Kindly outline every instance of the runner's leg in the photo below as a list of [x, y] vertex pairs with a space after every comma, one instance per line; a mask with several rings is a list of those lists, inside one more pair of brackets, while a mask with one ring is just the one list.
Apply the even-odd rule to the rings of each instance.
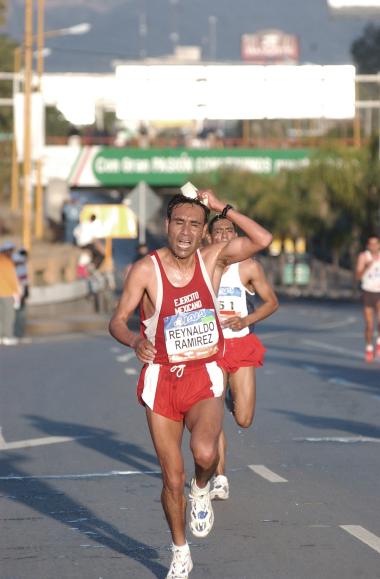
[[251, 366], [249, 367], [241, 367], [236, 372], [229, 375], [229, 380], [234, 402], [234, 416], [237, 424], [243, 428], [248, 428], [252, 423], [255, 411], [256, 399], [256, 381], [255, 368]]
[[365, 338], [366, 346], [368, 346], [372, 345], [373, 340], [374, 324], [373, 308], [368, 306], [364, 306], [364, 310], [365, 332]]
[[190, 441], [190, 448], [194, 458], [196, 483], [199, 488], [204, 488], [211, 477], [213, 475], [219, 460], [218, 449], [218, 440], [222, 429], [223, 413], [223, 401], [221, 397], [217, 397], [199, 401], [186, 413], [185, 420], [186, 425], [191, 434]]
[[173, 543], [178, 546], [186, 544], [185, 528], [186, 510], [186, 499], [184, 495], [185, 477], [184, 464], [181, 449], [181, 445], [184, 426], [182, 422], [174, 421], [157, 414], [147, 408], [147, 419], [152, 439], [161, 468], [163, 480], [163, 487], [161, 497], [162, 506], [172, 535]]

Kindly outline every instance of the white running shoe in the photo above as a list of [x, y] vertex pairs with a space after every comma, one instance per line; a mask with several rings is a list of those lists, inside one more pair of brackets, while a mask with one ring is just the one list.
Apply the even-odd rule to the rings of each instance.
[[212, 483], [212, 488], [210, 492], [210, 496], [212, 500], [227, 500], [229, 497], [229, 483], [227, 477], [224, 475], [218, 475], [213, 478]]
[[173, 556], [169, 571], [165, 579], [188, 579], [190, 573], [193, 567], [193, 564], [189, 547], [185, 548], [179, 548], [174, 545], [172, 547]]
[[214, 521], [214, 515], [210, 495], [210, 483], [207, 483], [206, 487], [200, 490], [196, 485], [195, 479], [192, 479], [191, 484], [191, 488], [189, 496], [191, 503], [191, 508], [189, 526], [194, 536], [201, 538], [206, 537], [212, 529]]

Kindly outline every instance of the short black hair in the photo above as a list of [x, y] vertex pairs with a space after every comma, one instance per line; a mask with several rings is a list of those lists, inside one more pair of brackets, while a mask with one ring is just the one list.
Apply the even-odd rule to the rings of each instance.
[[169, 222], [170, 222], [173, 210], [176, 206], [186, 204], [198, 206], [202, 208], [204, 212], [204, 223], [207, 224], [210, 213], [210, 209], [197, 198], [193, 199], [185, 196], [181, 194], [176, 194], [169, 202], [167, 209], [167, 217]]
[[[211, 236], [213, 228], [213, 227], [216, 222], [223, 219], [227, 219], [227, 217], [223, 217], [222, 214], [216, 214], [211, 220], [208, 225], [208, 231]], [[235, 231], [236, 233], [237, 231], [237, 229], [234, 223], [231, 222], [232, 225]]]

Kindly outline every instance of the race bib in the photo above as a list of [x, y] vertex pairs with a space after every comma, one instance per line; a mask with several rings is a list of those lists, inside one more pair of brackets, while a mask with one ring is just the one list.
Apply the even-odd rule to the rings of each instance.
[[222, 319], [225, 319], [231, 316], [241, 316], [242, 310], [242, 303], [243, 297], [241, 288], [237, 287], [220, 287], [219, 289], [218, 296], [219, 312]]
[[201, 309], [186, 313], [180, 313], [164, 318], [164, 331], [166, 347], [167, 352], [170, 363], [175, 363], [201, 359], [213, 356], [218, 350], [219, 332], [217, 327], [215, 310], [211, 309]]

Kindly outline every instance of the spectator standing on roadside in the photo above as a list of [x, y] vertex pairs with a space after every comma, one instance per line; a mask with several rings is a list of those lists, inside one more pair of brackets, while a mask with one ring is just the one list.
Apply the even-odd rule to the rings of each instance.
[[[375, 355], [380, 359], [380, 239], [376, 234], [368, 236], [366, 250], [360, 253], [357, 260], [356, 269], [356, 277], [361, 283], [365, 329], [365, 360], [368, 364], [374, 361]], [[376, 350], [374, 346], [375, 320], [376, 320], [377, 329]]]
[[14, 334], [15, 318], [15, 306], [19, 304], [21, 297], [21, 288], [17, 276], [15, 265], [12, 260], [12, 255], [16, 246], [11, 242], [6, 242], [0, 248], [0, 344], [5, 345], [14, 345], [18, 341]]
[[26, 316], [26, 302], [29, 295], [29, 283], [27, 263], [28, 257], [27, 249], [21, 248], [13, 254], [12, 258], [16, 268], [17, 276], [21, 290], [21, 295], [18, 306], [15, 312], [15, 334], [16, 338], [22, 338], [25, 332]]

